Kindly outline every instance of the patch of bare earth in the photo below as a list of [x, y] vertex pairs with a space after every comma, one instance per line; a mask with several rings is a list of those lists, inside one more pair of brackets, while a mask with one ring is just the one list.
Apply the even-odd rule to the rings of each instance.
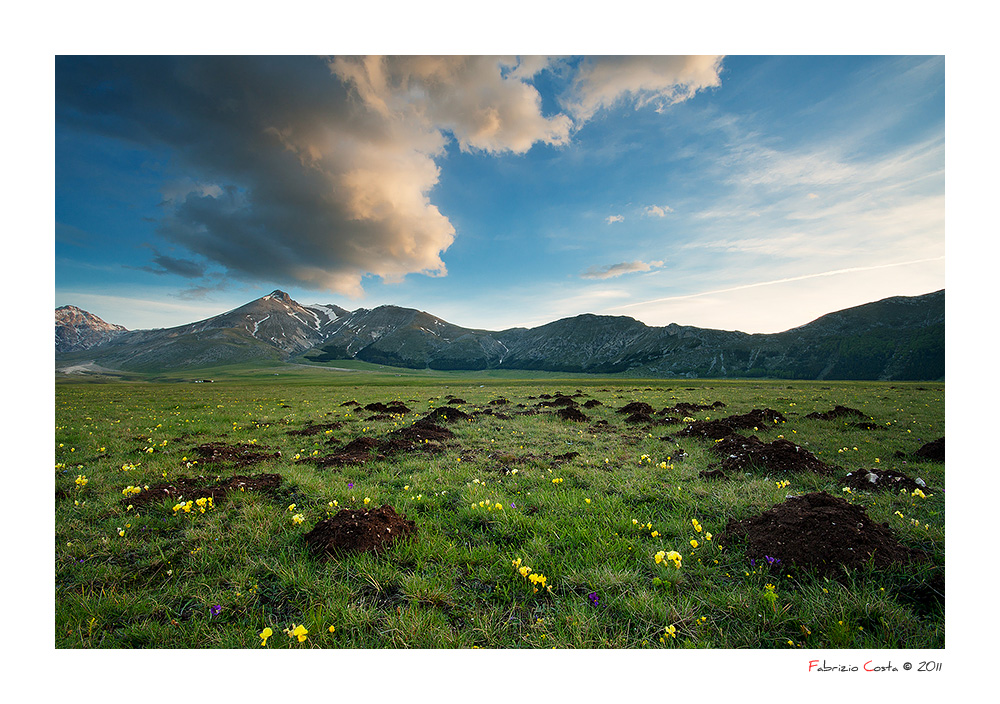
[[437, 453], [442, 451], [445, 442], [455, 436], [450, 430], [434, 422], [433, 418], [447, 418], [450, 411], [465, 418], [470, 417], [459, 410], [447, 408], [437, 409], [444, 412], [436, 415], [433, 413], [409, 425], [389, 433], [381, 439], [362, 436], [355, 439], [326, 455], [305, 458], [299, 461], [315, 463], [319, 467], [336, 467], [361, 464], [382, 459], [392, 455], [407, 452]]
[[339, 557], [346, 554], [382, 551], [401, 539], [411, 540], [416, 538], [417, 530], [415, 522], [397, 513], [391, 505], [384, 505], [378, 508], [369, 510], [360, 509], [356, 510], [343, 509], [333, 516], [318, 522], [304, 538], [312, 554], [322, 558]]
[[189, 500], [210, 497], [217, 506], [224, 501], [226, 493], [231, 491], [242, 492], [273, 492], [281, 484], [282, 478], [280, 474], [260, 474], [253, 476], [234, 476], [224, 481], [213, 481], [203, 477], [194, 478], [180, 477], [171, 482], [161, 483], [123, 499], [122, 503], [140, 507], [161, 502], [166, 499], [176, 500], [185, 499]]
[[733, 434], [739, 430], [765, 430], [785, 421], [785, 417], [778, 411], [771, 409], [755, 409], [745, 414], [730, 416], [722, 419], [697, 421], [691, 423], [685, 428], [679, 431], [680, 435], [703, 437], [713, 439], [720, 439]]
[[741, 545], [748, 557], [761, 564], [771, 564], [781, 571], [793, 566], [809, 570], [825, 576], [835, 576], [842, 573], [844, 567], [855, 569], [873, 567], [877, 569], [924, 560], [921, 554], [900, 544], [887, 523], [878, 524], [870, 519], [863, 508], [826, 492], [818, 492], [790, 498], [759, 515], [742, 521], [730, 520], [718, 539], [721, 545]]
[[883, 492], [887, 491], [898, 492], [904, 489], [908, 494], [918, 489], [924, 492], [933, 492], [921, 478], [913, 478], [903, 473], [886, 469], [875, 469], [869, 470], [863, 469], [848, 473], [845, 478], [845, 486], [849, 487], [854, 491]]
[[198, 446], [191, 452], [198, 455], [202, 464], [227, 464], [237, 467], [247, 467], [264, 461], [281, 458], [281, 451], [266, 452], [272, 448], [261, 445], [247, 443], [235, 445], [218, 442], [210, 442]]
[[710, 464], [716, 468], [701, 472], [700, 476], [707, 478], [722, 478], [731, 474], [753, 471], [777, 474], [789, 474], [808, 471], [824, 474], [831, 474], [839, 468], [824, 463], [809, 451], [787, 440], [780, 438], [769, 443], [765, 443], [756, 436], [744, 436], [737, 433], [726, 437], [715, 443], [709, 451], [714, 455], [722, 458], [721, 462]]

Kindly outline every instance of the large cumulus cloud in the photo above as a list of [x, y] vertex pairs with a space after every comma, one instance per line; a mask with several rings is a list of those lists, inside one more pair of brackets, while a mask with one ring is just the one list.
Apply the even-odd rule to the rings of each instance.
[[366, 274], [397, 282], [408, 274], [446, 275], [442, 254], [454, 241], [456, 230], [429, 198], [439, 178], [438, 161], [452, 138], [462, 150], [487, 154], [524, 153], [537, 143], [563, 145], [586, 119], [624, 94], [646, 102], [655, 97], [676, 102], [717, 80], [719, 64], [700, 59], [590, 59], [583, 62], [562, 101], [566, 112], [546, 115], [531, 78], [552, 64], [546, 58], [449, 57], [58, 57], [56, 64], [57, 123], [62, 129], [92, 131], [170, 154], [174, 179], [163, 184], [163, 213], [159, 233], [168, 241], [221, 266], [232, 276], [359, 295]]

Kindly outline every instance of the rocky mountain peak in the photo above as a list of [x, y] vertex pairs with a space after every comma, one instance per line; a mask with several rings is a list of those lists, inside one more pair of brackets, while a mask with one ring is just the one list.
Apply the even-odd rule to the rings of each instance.
[[289, 294], [283, 291], [277, 289], [262, 298], [262, 300], [277, 300], [289, 304], [294, 303]]
[[108, 323], [97, 316], [75, 306], [71, 305], [65, 305], [55, 309], [55, 347], [57, 353], [86, 349], [106, 342], [117, 335], [127, 330], [124, 326]]

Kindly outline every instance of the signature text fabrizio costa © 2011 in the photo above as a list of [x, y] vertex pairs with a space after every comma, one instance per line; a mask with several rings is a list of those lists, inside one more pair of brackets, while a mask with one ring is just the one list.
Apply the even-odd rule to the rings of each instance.
[[809, 660], [809, 672], [815, 671], [820, 672], [855, 672], [859, 671], [872, 672], [899, 671], [891, 662], [882, 665], [876, 665], [873, 660], [869, 660], [860, 667], [856, 665], [827, 665], [824, 659], [821, 665], [819, 660]]

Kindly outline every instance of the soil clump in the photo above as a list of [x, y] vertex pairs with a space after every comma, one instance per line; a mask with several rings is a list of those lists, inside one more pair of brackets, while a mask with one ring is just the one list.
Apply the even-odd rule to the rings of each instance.
[[684, 402], [680, 402], [673, 406], [662, 409], [659, 413], [661, 415], [672, 415], [689, 416], [695, 413], [708, 410], [713, 410], [726, 407], [726, 404], [720, 401], [717, 401], [709, 405], [701, 405]]
[[344, 423], [337, 421], [326, 423], [309, 423], [301, 429], [287, 431], [288, 436], [311, 436], [326, 432], [328, 430], [335, 430], [341, 428]]
[[310, 457], [304, 458], [299, 462], [313, 462], [319, 467], [338, 467], [348, 465], [361, 464], [379, 458], [379, 444], [376, 439], [365, 436], [361, 436], [351, 441], [331, 454], [320, 457]]
[[836, 405], [832, 410], [824, 412], [815, 412], [807, 414], [805, 417], [810, 419], [831, 420], [846, 417], [858, 417], [863, 418], [868, 417], [862, 411], [840, 405]]
[[720, 478], [735, 472], [743, 473], [755, 468], [771, 473], [788, 474], [806, 471], [810, 471], [822, 474], [830, 474], [838, 468], [824, 463], [809, 451], [785, 439], [778, 439], [766, 444], [755, 435], [747, 436], [733, 434], [714, 444], [709, 451], [714, 454], [722, 457], [721, 463], [710, 465], [720, 467], [712, 471], [702, 472], [700, 476], [710, 478]]
[[554, 400], [548, 401], [543, 401], [536, 405], [539, 407], [576, 407], [579, 405], [577, 401], [571, 397], [558, 395]]
[[304, 458], [298, 461], [315, 463], [320, 468], [362, 464], [405, 452], [415, 452], [434, 453], [443, 451], [443, 443], [455, 435], [449, 430], [424, 418], [410, 425], [391, 432], [381, 440], [365, 436], [358, 437], [328, 455]]
[[914, 459], [920, 459], [945, 462], [945, 437], [926, 443], [913, 453]]
[[416, 539], [417, 531], [415, 522], [397, 513], [391, 505], [386, 504], [378, 508], [369, 510], [360, 509], [356, 510], [343, 509], [333, 516], [318, 522], [305, 537], [306, 544], [314, 555], [322, 558], [337, 557], [351, 553], [376, 552], [386, 549], [400, 539]]
[[565, 420], [576, 422], [588, 422], [589, 418], [574, 405], [569, 407], [562, 408], [556, 412], [556, 415]]
[[679, 432], [680, 435], [697, 436], [713, 439], [721, 439], [735, 433], [735, 431], [748, 429], [763, 430], [785, 421], [785, 417], [779, 412], [772, 409], [754, 409], [748, 413], [715, 420], [695, 421]]
[[718, 541], [724, 545], [744, 543], [747, 557], [761, 563], [769, 563], [777, 570], [784, 571], [793, 565], [831, 577], [839, 576], [843, 567], [862, 569], [870, 566], [880, 569], [921, 560], [923, 555], [899, 543], [887, 523], [880, 524], [873, 522], [862, 508], [823, 491], [790, 498], [755, 517], [741, 521], [730, 520]]
[[161, 502], [165, 499], [194, 499], [211, 497], [216, 505], [221, 504], [227, 491], [256, 491], [271, 492], [279, 487], [282, 479], [280, 474], [261, 474], [253, 476], [233, 476], [225, 481], [214, 484], [204, 477], [190, 478], [182, 476], [171, 482], [160, 483], [139, 493], [126, 497], [122, 501], [123, 505], [131, 504], [135, 507], [145, 506]]
[[438, 422], [436, 421], [452, 422], [459, 420], [469, 420], [471, 416], [455, 408], [445, 406], [435, 409], [421, 419], [423, 421]]
[[640, 402], [631, 402], [623, 407], [616, 410], [616, 413], [630, 416], [638, 414], [645, 415], [653, 415], [654, 409], [648, 403]]
[[925, 492], [932, 491], [921, 478], [914, 479], [902, 473], [891, 470], [877, 469], [879, 470], [860, 470], [848, 473], [845, 478], [845, 485], [856, 491], [883, 492], [887, 491], [898, 492], [905, 489], [908, 494], [918, 489]]
[[205, 464], [220, 464], [224, 463], [231, 464], [237, 467], [244, 467], [256, 464], [268, 460], [281, 458], [280, 450], [270, 454], [266, 450], [272, 449], [266, 446], [253, 444], [231, 445], [220, 442], [210, 442], [198, 446], [192, 451], [201, 457], [201, 462]]
[[381, 402], [373, 402], [364, 406], [364, 409], [377, 414], [396, 415], [404, 415], [412, 411], [404, 404], [398, 402], [394, 402], [388, 405]]

